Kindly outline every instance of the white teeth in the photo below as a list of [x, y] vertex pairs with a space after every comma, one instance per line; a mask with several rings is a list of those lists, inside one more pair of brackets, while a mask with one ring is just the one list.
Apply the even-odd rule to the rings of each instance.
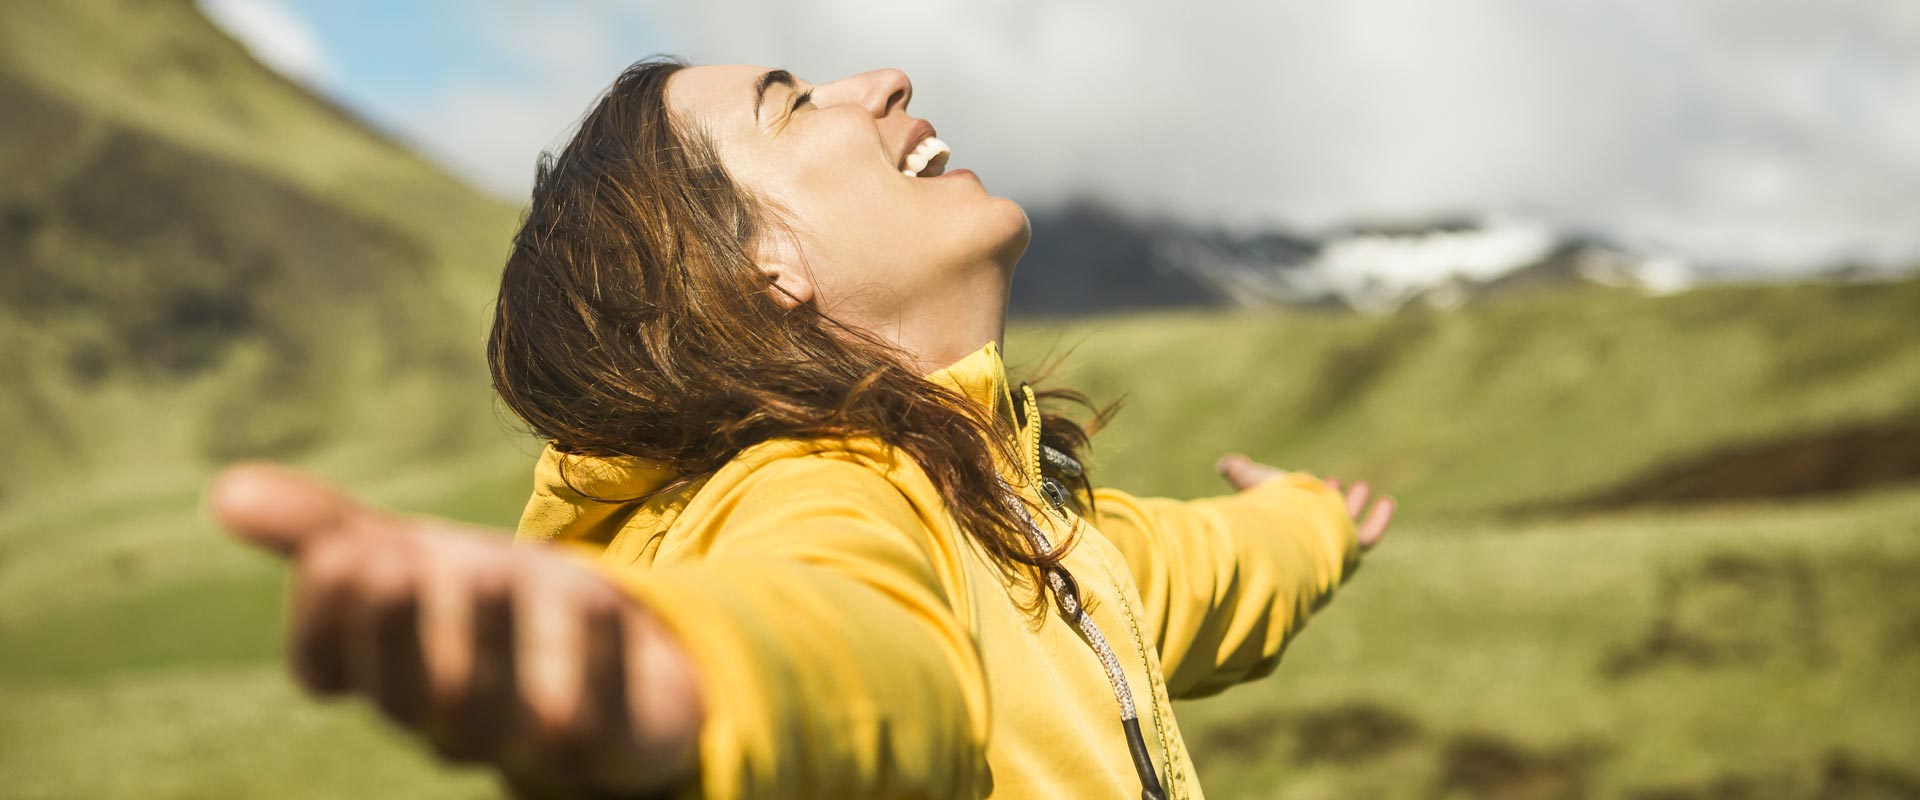
[[906, 157], [906, 168], [902, 170], [902, 174], [908, 177], [915, 177], [935, 158], [944, 153], [950, 153], [950, 147], [943, 141], [934, 137], [929, 137], [918, 144], [914, 151]]

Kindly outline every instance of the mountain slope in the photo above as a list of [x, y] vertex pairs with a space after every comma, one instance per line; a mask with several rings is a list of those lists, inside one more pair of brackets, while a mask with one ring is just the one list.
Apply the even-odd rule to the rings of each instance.
[[185, 2], [81, 1], [19, 5], [0, 20], [0, 173], [10, 176], [0, 187], [0, 366], [11, 388], [0, 402], [0, 427], [10, 433], [9, 447], [0, 449], [0, 504], [20, 491], [105, 478], [144, 483], [197, 475], [212, 463], [243, 456], [312, 457], [349, 432], [368, 462], [386, 462], [415, 450], [497, 440], [480, 353], [483, 313], [513, 221], [512, 209], [455, 181], [376, 132], [261, 66]]

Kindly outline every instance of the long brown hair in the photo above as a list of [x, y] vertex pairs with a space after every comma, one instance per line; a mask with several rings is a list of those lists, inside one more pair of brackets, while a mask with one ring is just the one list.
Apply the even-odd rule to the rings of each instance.
[[[660, 491], [679, 490], [709, 476], [747, 447], [774, 439], [831, 440], [872, 436], [917, 461], [960, 526], [1011, 576], [1034, 579], [1031, 612], [1041, 607], [1047, 588], [1038, 571], [1058, 563], [1068, 542], [1038, 553], [1026, 537], [1017, 500], [1001, 489], [992, 457], [1017, 458], [997, 416], [963, 396], [914, 374], [900, 351], [864, 333], [838, 325], [809, 306], [782, 307], [752, 255], [771, 208], [732, 181], [706, 135], [674, 120], [665, 102], [666, 81], [686, 63], [659, 57], [631, 65], [581, 121], [577, 133], [558, 154], [542, 153], [530, 205], [506, 263], [488, 348], [495, 389], [513, 412], [562, 451], [587, 456], [634, 456], [672, 465], [679, 477]], [[1065, 415], [1043, 414], [1043, 440], [1072, 454], [1085, 444], [1087, 432]]]

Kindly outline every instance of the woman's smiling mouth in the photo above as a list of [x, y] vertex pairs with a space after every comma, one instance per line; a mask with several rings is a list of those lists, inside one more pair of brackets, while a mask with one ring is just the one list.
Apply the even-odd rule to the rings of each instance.
[[949, 146], [939, 138], [932, 136], [927, 136], [905, 157], [901, 173], [908, 177], [935, 177], [943, 173], [951, 151]]

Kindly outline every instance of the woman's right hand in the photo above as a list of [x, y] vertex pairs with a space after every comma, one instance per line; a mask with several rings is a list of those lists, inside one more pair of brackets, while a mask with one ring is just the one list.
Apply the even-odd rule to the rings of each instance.
[[[1345, 500], [1349, 515], [1355, 523], [1356, 537], [1361, 551], [1368, 551], [1377, 546], [1384, 536], [1397, 506], [1391, 496], [1373, 500], [1371, 486], [1366, 481], [1356, 482], [1350, 487], [1344, 487], [1338, 478], [1328, 478], [1324, 482]], [[1285, 470], [1255, 461], [1243, 454], [1229, 453], [1221, 458], [1215, 468], [1236, 491], [1243, 491], [1287, 474]], [[1369, 500], [1373, 501], [1369, 511]]]
[[300, 682], [319, 695], [364, 695], [394, 721], [417, 732], [449, 759], [493, 764], [517, 789], [545, 796], [655, 791], [689, 780], [695, 774], [701, 713], [695, 674], [682, 647], [655, 617], [586, 565], [545, 547], [512, 547], [506, 537], [440, 520], [404, 517], [368, 507], [305, 475], [269, 464], [228, 468], [212, 485], [208, 504], [221, 524], [240, 538], [285, 557], [294, 569], [289, 656]]

